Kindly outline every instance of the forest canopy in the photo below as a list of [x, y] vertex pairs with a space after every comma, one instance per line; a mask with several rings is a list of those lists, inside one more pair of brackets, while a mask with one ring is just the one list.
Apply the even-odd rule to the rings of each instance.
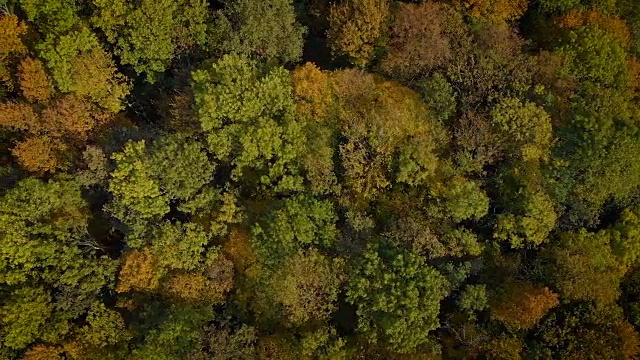
[[632, 0], [0, 0], [0, 360], [463, 359], [638, 359], [640, 352], [640, 4]]

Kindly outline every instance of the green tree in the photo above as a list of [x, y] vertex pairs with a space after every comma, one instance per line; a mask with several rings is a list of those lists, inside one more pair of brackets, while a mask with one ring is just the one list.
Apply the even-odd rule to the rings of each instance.
[[81, 19], [78, 15], [80, 8], [76, 1], [72, 0], [18, 0], [20, 6], [26, 14], [29, 21], [34, 24], [45, 34], [60, 34], [64, 33], [80, 23]]
[[225, 0], [222, 15], [218, 22], [227, 26], [227, 29], [223, 29], [224, 39], [221, 46], [224, 51], [239, 54], [246, 56], [257, 55], [269, 61], [276, 60], [281, 63], [296, 62], [302, 55], [303, 39], [306, 29], [297, 22], [296, 15], [292, 0], [267, 0], [263, 1], [239, 0]]
[[301, 251], [286, 259], [280, 270], [276, 272], [270, 289], [273, 293], [274, 298], [283, 308], [284, 317], [287, 323], [295, 326], [307, 323], [326, 322], [331, 314], [337, 309], [337, 300], [343, 276], [343, 262], [340, 258], [332, 259], [313, 249], [305, 252]]
[[257, 254], [265, 264], [277, 264], [298, 251], [311, 246], [330, 247], [335, 243], [338, 234], [336, 227], [337, 216], [332, 204], [325, 200], [319, 200], [306, 196], [298, 196], [282, 200], [276, 208], [268, 213], [265, 220], [254, 225], [252, 229], [253, 233], [252, 244]]
[[257, 62], [235, 55], [226, 55], [216, 62], [193, 73], [193, 85], [197, 114], [207, 138], [210, 151], [216, 159], [233, 167], [232, 179], [236, 181], [242, 180], [266, 186], [266, 190], [285, 191], [298, 190], [302, 189], [302, 180], [296, 162], [304, 144], [304, 139], [300, 122], [296, 119], [291, 80], [285, 69], [278, 67], [269, 70]]
[[503, 140], [508, 154], [514, 158], [524, 161], [536, 161], [540, 160], [544, 161], [548, 158], [552, 139], [552, 129], [551, 120], [548, 114], [541, 108], [530, 102], [523, 103], [519, 100], [515, 98], [502, 98], [492, 111], [491, 123], [497, 133]]
[[[18, 350], [39, 339], [54, 343], [62, 341], [62, 337], [73, 329], [75, 323], [99, 297], [102, 291], [112, 285], [117, 262], [101, 254], [99, 245], [88, 233], [89, 208], [81, 196], [80, 186], [72, 181], [55, 181], [45, 182], [35, 179], [26, 179], [6, 193], [0, 203], [0, 232], [2, 236], [1, 256], [6, 260], [0, 265], [0, 283], [14, 294], [8, 296], [3, 318], [8, 332], [4, 345]], [[37, 313], [23, 313], [27, 307]]]
[[120, 58], [121, 63], [133, 66], [138, 74], [146, 74], [148, 81], [154, 82], [157, 74], [166, 70], [173, 59], [195, 45], [203, 45], [206, 40], [206, 32], [209, 15], [206, 2], [201, 0], [163, 0], [159, 1], [145, 0], [133, 4], [124, 0], [94, 0], [93, 4], [96, 9], [92, 18], [92, 23], [104, 32], [109, 42], [115, 46], [115, 52]]
[[487, 294], [486, 285], [482, 284], [477, 285], [466, 285], [464, 289], [461, 293], [459, 298], [458, 303], [461, 309], [468, 311], [482, 311], [488, 307], [488, 298]]
[[565, 57], [567, 71], [582, 81], [588, 81], [613, 86], [618, 86], [627, 84], [629, 80], [628, 75], [628, 65], [626, 59], [627, 54], [622, 45], [609, 33], [595, 26], [585, 26], [571, 31], [564, 40], [562, 45], [557, 49], [558, 53]]
[[123, 109], [123, 101], [129, 92], [129, 85], [125, 77], [119, 73], [109, 56], [102, 48], [95, 34], [85, 27], [81, 27], [59, 36], [50, 35], [41, 43], [37, 47], [40, 57], [45, 61], [57, 88], [64, 93], [72, 92], [78, 95], [87, 97], [107, 111], [116, 112]]
[[429, 332], [438, 327], [438, 315], [440, 308], [440, 302], [447, 294], [448, 282], [440, 273], [426, 264], [423, 258], [410, 252], [387, 250], [372, 245], [366, 250], [354, 272], [350, 275], [347, 286], [347, 301], [357, 306], [358, 322], [358, 329], [371, 343], [382, 342], [397, 352], [411, 352], [419, 346], [429, 342]]
[[199, 142], [186, 139], [180, 135], [168, 135], [153, 141], [149, 146], [145, 140], [128, 142], [122, 151], [111, 155], [116, 165], [110, 176], [109, 190], [114, 197], [106, 208], [117, 218], [130, 228], [133, 233], [140, 235], [144, 233], [148, 222], [159, 220], [171, 210], [170, 205], [171, 201], [182, 201], [183, 210], [192, 211], [198, 209], [198, 202], [213, 206], [224, 200], [216, 190], [203, 187], [211, 181], [215, 166], [209, 159]]
[[620, 309], [614, 306], [606, 307], [597, 307], [587, 304], [572, 304], [568, 306], [559, 308], [544, 320], [535, 332], [535, 339], [527, 354], [534, 359], [557, 358], [582, 358], [633, 359], [639, 352], [640, 339], [637, 332], [622, 317]]
[[551, 248], [546, 250], [543, 257], [547, 262], [545, 269], [548, 277], [566, 298], [574, 300], [592, 301], [603, 304], [615, 302], [619, 295], [619, 286], [625, 270], [612, 251], [609, 234], [603, 231], [596, 233], [592, 233], [582, 230], [577, 232], [563, 233]]

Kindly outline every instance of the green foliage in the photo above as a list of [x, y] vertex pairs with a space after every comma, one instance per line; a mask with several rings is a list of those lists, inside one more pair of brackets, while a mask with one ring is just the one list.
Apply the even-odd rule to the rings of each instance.
[[201, 334], [202, 328], [212, 315], [210, 310], [185, 306], [176, 306], [169, 309], [169, 313], [165, 320], [156, 328], [152, 330], [146, 335], [143, 344], [133, 351], [133, 357], [146, 360], [174, 360], [182, 359], [191, 352]]
[[224, 40], [221, 45], [223, 51], [247, 56], [254, 55], [260, 56], [268, 61], [276, 60], [282, 63], [298, 61], [302, 54], [303, 39], [306, 29], [297, 22], [294, 6], [291, 0], [268, 0], [262, 1], [240, 0], [224, 0], [225, 7], [222, 13], [222, 18], [216, 20], [224, 24], [228, 23], [228, 28], [223, 33]]
[[611, 86], [619, 86], [627, 84], [628, 80], [628, 66], [626, 60], [626, 53], [623, 47], [614, 37], [598, 27], [582, 27], [572, 31], [568, 35], [562, 46], [558, 48], [557, 52], [566, 58], [566, 71], [577, 77], [582, 81], [587, 81], [599, 83]]
[[611, 236], [611, 245], [615, 254], [623, 264], [630, 266], [637, 265], [640, 260], [640, 208], [629, 208], [622, 211], [620, 218], [613, 228], [610, 230]]
[[40, 337], [44, 331], [47, 320], [51, 315], [52, 311], [51, 298], [42, 288], [23, 287], [18, 289], [10, 295], [9, 300], [0, 309], [3, 326], [0, 332], [3, 338], [2, 345], [11, 348], [18, 349], [22, 349]]
[[142, 141], [127, 143], [122, 152], [113, 154], [112, 158], [116, 163], [116, 168], [111, 174], [111, 180], [109, 184], [109, 190], [113, 196], [113, 201], [107, 209], [117, 218], [126, 223], [130, 223], [133, 228], [143, 227], [146, 222], [155, 218], [159, 218], [169, 212], [168, 198], [164, 196], [159, 183], [153, 176], [153, 170], [146, 160], [146, 142]]
[[79, 185], [71, 181], [53, 181], [46, 183], [33, 178], [22, 181], [4, 196], [0, 206], [0, 231], [2, 235], [2, 245], [0, 249], [4, 261], [0, 268], [0, 283], [12, 291], [2, 311], [6, 330], [7, 346], [20, 349], [38, 339], [54, 342], [71, 329], [73, 321], [82, 315], [105, 288], [111, 286], [116, 268], [116, 262], [103, 256], [98, 256], [94, 250], [98, 246], [87, 232], [88, 210], [81, 196]]
[[455, 113], [457, 104], [453, 86], [448, 82], [444, 76], [439, 73], [435, 73], [434, 75], [418, 83], [421, 95], [424, 101], [429, 107], [434, 114], [435, 118], [443, 122], [447, 121]]
[[487, 294], [486, 285], [482, 284], [480, 285], [467, 285], [462, 292], [458, 301], [460, 308], [467, 311], [482, 311], [488, 307], [488, 298]]
[[630, 102], [623, 91], [604, 86], [597, 86], [586, 84], [573, 101], [570, 115], [571, 123], [558, 131], [562, 139], [555, 150], [558, 161], [552, 174], [557, 195], [561, 202], [567, 203], [572, 209], [571, 216], [585, 223], [592, 223], [598, 215], [600, 207], [609, 199], [619, 202], [624, 202], [640, 184], [636, 181], [640, 172], [640, 167], [635, 160], [640, 152], [640, 143], [638, 139], [638, 127], [634, 120], [638, 113], [638, 107]]
[[273, 278], [271, 289], [275, 301], [282, 306], [287, 323], [295, 326], [310, 322], [327, 321], [329, 317], [337, 308], [337, 300], [343, 276], [344, 262], [340, 259], [332, 259], [313, 249], [306, 252], [301, 251], [288, 258]]
[[45, 34], [61, 34], [71, 29], [82, 21], [78, 15], [79, 7], [75, 0], [18, 0], [20, 6], [26, 14], [28, 19], [32, 23], [37, 24], [38, 28]]
[[185, 224], [177, 223], [173, 224], [165, 222], [155, 229], [151, 241], [151, 251], [156, 255], [157, 259], [158, 265], [164, 268], [171, 269], [195, 270], [200, 265], [205, 247], [210, 242], [210, 235], [201, 227], [196, 224], [190, 223]]
[[620, 309], [615, 306], [600, 308], [585, 304], [580, 304], [564, 308], [560, 308], [546, 319], [539, 327], [536, 333], [536, 339], [528, 355], [535, 359], [556, 358], [632, 358], [638, 354], [639, 335], [634, 332], [632, 327], [622, 319]]
[[197, 113], [203, 129], [207, 136], [209, 148], [214, 157], [233, 166], [232, 177], [235, 181], [243, 180], [252, 183], [260, 183], [278, 191], [288, 191], [302, 189], [302, 181], [295, 163], [304, 142], [301, 125], [295, 118], [295, 105], [291, 96], [292, 88], [290, 77], [283, 68], [277, 67], [269, 70], [257, 62], [235, 55], [227, 55], [212, 65], [193, 73], [193, 87]]
[[274, 210], [270, 211], [263, 223], [258, 223], [253, 226], [252, 244], [258, 256], [267, 264], [275, 264], [292, 255], [299, 249], [303, 249], [312, 246], [317, 246], [329, 248], [336, 242], [337, 230], [335, 226], [337, 218], [333, 205], [329, 201], [319, 200], [303, 195], [282, 200]]
[[593, 301], [601, 304], [613, 303], [619, 295], [619, 285], [625, 271], [612, 251], [609, 234], [604, 231], [596, 233], [590, 233], [583, 230], [578, 232], [561, 234], [555, 244], [547, 250], [544, 257], [548, 262], [546, 268], [548, 277], [566, 298], [573, 300]]
[[178, 1], [168, 0], [144, 0], [134, 4], [121, 0], [94, 0], [93, 5], [97, 8], [91, 22], [105, 33], [108, 41], [115, 46], [116, 54], [120, 56], [121, 63], [133, 66], [138, 74], [145, 73], [149, 82], [154, 82], [157, 74], [166, 70], [173, 59], [193, 46], [203, 44], [206, 40], [206, 30], [209, 19], [208, 11], [206, 2], [201, 0], [182, 0]]
[[122, 152], [112, 154], [112, 158], [116, 164], [109, 183], [109, 190], [113, 196], [112, 202], [106, 208], [117, 218], [127, 225], [134, 233], [141, 234], [148, 222], [159, 220], [170, 211], [170, 202], [180, 200], [193, 200], [184, 205], [186, 210], [194, 211], [198, 208], [195, 202], [206, 202], [210, 207], [222, 198], [218, 192], [205, 192], [198, 195], [198, 191], [211, 181], [215, 167], [198, 142], [185, 139], [179, 135], [159, 138], [148, 147], [145, 140], [127, 142]]
[[503, 98], [492, 111], [491, 124], [502, 138], [507, 148], [507, 152], [516, 159], [527, 161], [545, 160], [548, 156], [552, 137], [552, 131], [551, 120], [548, 114], [541, 108], [530, 102], [523, 103], [519, 100], [515, 98]]
[[468, 219], [479, 219], [487, 214], [489, 206], [489, 199], [485, 192], [479, 187], [478, 183], [460, 178], [454, 178], [448, 184], [443, 195], [443, 205], [448, 216], [455, 222], [459, 222]]
[[347, 301], [357, 306], [358, 322], [358, 330], [372, 343], [381, 342], [389, 345], [391, 349], [400, 352], [412, 352], [416, 347], [429, 342], [429, 332], [438, 327], [438, 314], [441, 300], [447, 295], [448, 281], [433, 268], [425, 264], [424, 259], [410, 252], [398, 251], [388, 251], [371, 246], [367, 249], [354, 272], [350, 276], [347, 286]]
[[37, 47], [40, 55], [45, 61], [51, 73], [57, 88], [62, 92], [71, 92], [87, 97], [105, 109], [111, 112], [116, 112], [123, 109], [122, 102], [129, 92], [129, 86], [125, 78], [118, 73], [112, 61], [102, 48], [95, 34], [85, 27], [80, 27], [59, 36], [50, 35]]

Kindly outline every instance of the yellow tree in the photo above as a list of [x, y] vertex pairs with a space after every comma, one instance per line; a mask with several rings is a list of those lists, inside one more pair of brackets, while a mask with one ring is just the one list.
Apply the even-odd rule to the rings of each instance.
[[53, 87], [51, 81], [46, 72], [44, 65], [40, 60], [29, 57], [25, 57], [21, 62], [18, 68], [18, 75], [20, 88], [24, 97], [30, 102], [43, 103], [47, 102], [51, 98], [53, 91]]
[[481, 19], [498, 22], [501, 21], [512, 21], [517, 20], [523, 16], [528, 7], [528, 0], [455, 0], [458, 8], [464, 11], [473, 18], [477, 19]]
[[388, 0], [348, 0], [331, 6], [329, 18], [330, 26], [327, 34], [330, 47], [334, 56], [346, 56], [354, 65], [365, 66], [372, 59], [375, 48], [384, 33], [390, 9]]
[[559, 304], [558, 296], [546, 287], [540, 286], [527, 282], [511, 281], [501, 290], [498, 295], [493, 301], [491, 305], [492, 316], [509, 327], [521, 330], [527, 330], [533, 328], [548, 311]]

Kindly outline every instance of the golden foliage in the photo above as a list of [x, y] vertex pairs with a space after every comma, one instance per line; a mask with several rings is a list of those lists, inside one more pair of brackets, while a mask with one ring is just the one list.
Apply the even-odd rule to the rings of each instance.
[[329, 17], [330, 27], [327, 33], [328, 41], [334, 56], [345, 55], [355, 64], [359, 66], [365, 66], [371, 59], [379, 39], [383, 36], [389, 14], [389, 0], [348, 0], [336, 4], [332, 4]]
[[256, 259], [250, 243], [250, 236], [246, 230], [238, 228], [234, 228], [230, 233], [225, 243], [223, 244], [222, 249], [223, 253], [232, 261], [237, 271], [242, 272], [255, 263]]
[[621, 352], [625, 357], [625, 359], [635, 359], [638, 354], [640, 354], [640, 335], [630, 323], [626, 321], [623, 321], [618, 324], [617, 328], [617, 332], [622, 342], [621, 347]]
[[35, 137], [30, 137], [19, 143], [12, 149], [12, 153], [26, 170], [39, 173], [48, 172], [52, 172], [61, 167], [62, 165], [58, 154], [58, 150], [66, 148], [54, 139], [47, 136], [37, 136]]
[[502, 292], [492, 304], [492, 316], [506, 325], [519, 329], [532, 329], [544, 315], [552, 308], [559, 304], [558, 296], [546, 287], [540, 286], [530, 283], [513, 281], [506, 285]]
[[221, 254], [216, 254], [207, 259], [204, 265], [204, 274], [197, 274], [181, 272], [172, 274], [163, 285], [164, 289], [169, 295], [174, 296], [186, 301], [196, 303], [211, 303], [223, 301], [226, 293], [230, 291], [233, 287], [233, 263]]
[[62, 351], [59, 347], [42, 345], [37, 345], [28, 350], [23, 356], [21, 360], [63, 360]]
[[27, 31], [27, 26], [24, 22], [20, 21], [16, 15], [9, 14], [7, 15], [0, 16], [0, 39], [3, 39], [0, 42], [0, 62], [4, 61], [6, 57], [13, 53], [25, 53], [27, 50], [22, 41], [21, 37], [25, 35]]
[[21, 103], [8, 102], [0, 104], [0, 126], [10, 127], [16, 130], [23, 130], [32, 133], [37, 133], [41, 131], [42, 125], [38, 116], [31, 106], [29, 104]]
[[293, 92], [299, 113], [306, 119], [312, 121], [320, 121], [325, 120], [333, 104], [333, 92], [330, 77], [328, 73], [320, 69], [314, 63], [309, 62], [297, 68], [292, 72], [293, 86]]
[[501, 337], [499, 338], [493, 339], [486, 344], [485, 347], [488, 358], [498, 360], [519, 360], [522, 358], [521, 354], [523, 345], [521, 340], [517, 338], [513, 337]]
[[27, 25], [19, 20], [17, 16], [12, 14], [8, 14], [4, 15], [0, 15], [0, 83], [4, 83], [12, 91], [15, 85], [11, 73], [10, 67], [9, 65], [15, 61], [17, 57], [25, 53], [27, 49], [23, 43], [22, 38], [27, 33]]
[[66, 95], [47, 108], [42, 113], [42, 119], [49, 133], [60, 137], [65, 136], [70, 140], [84, 142], [88, 139], [89, 133], [107, 120], [106, 116], [102, 114], [84, 98], [73, 95]]
[[25, 57], [21, 62], [18, 68], [19, 85], [24, 96], [27, 100], [34, 102], [46, 102], [52, 95], [53, 89], [52, 84], [45, 70], [44, 64], [40, 60], [29, 57]]
[[524, 15], [529, 5], [528, 0], [456, 0], [455, 5], [456, 3], [457, 8], [466, 12], [470, 17], [478, 19], [483, 19], [496, 22], [503, 21], [512, 21], [517, 20]]
[[132, 290], [139, 291], [153, 291], [159, 287], [159, 279], [162, 275], [158, 270], [156, 257], [147, 249], [135, 250], [129, 252], [123, 257], [120, 270], [118, 276], [118, 283], [115, 289], [120, 293]]

